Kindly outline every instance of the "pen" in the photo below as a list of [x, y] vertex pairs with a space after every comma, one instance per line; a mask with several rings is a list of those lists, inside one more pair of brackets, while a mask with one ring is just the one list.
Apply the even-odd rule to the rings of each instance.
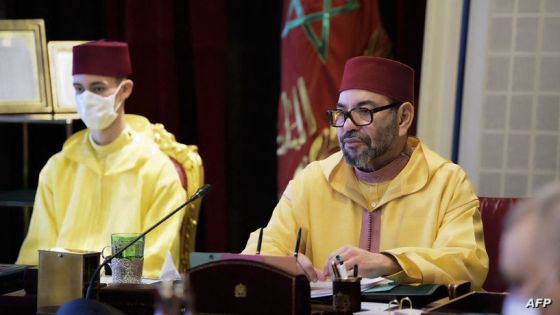
[[334, 260], [332, 261], [331, 262], [331, 267], [333, 271], [333, 276], [334, 274], [335, 279], [340, 279], [340, 275], [338, 269]]
[[353, 276], [354, 278], [358, 277], [358, 266], [356, 263], [353, 268]]
[[293, 254], [293, 256], [297, 258], [300, 244], [301, 236], [301, 230], [302, 232], [301, 226], [298, 230], [297, 235], [295, 246]]
[[262, 243], [263, 232], [263, 228], [261, 226], [260, 230], [257, 244], [256, 255], [260, 255]]
[[339, 272], [341, 278], [346, 279], [347, 279], [348, 276], [346, 268], [344, 265], [344, 262], [339, 255], [335, 255], [337, 256], [335, 258], [338, 263], [337, 268]]

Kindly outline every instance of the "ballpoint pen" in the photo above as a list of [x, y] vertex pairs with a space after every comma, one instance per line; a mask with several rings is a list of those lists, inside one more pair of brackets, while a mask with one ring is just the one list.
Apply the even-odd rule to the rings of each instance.
[[353, 268], [353, 277], [356, 278], [358, 277], [358, 266], [356, 263]]
[[262, 243], [263, 232], [263, 228], [261, 226], [259, 233], [258, 241], [257, 244], [256, 255], [260, 255]]
[[301, 226], [298, 230], [297, 235], [295, 246], [293, 254], [293, 256], [297, 258], [300, 244], [301, 237], [301, 233], [302, 231]]
[[335, 261], [333, 261], [335, 260], [331, 261], [331, 267], [333, 271], [334, 278], [336, 279], [340, 279], [340, 274], [337, 266]]
[[344, 265], [344, 262], [338, 254], [335, 258], [337, 262], [337, 268], [339, 272], [341, 278], [346, 279], [348, 278], [348, 276], [346, 268]]

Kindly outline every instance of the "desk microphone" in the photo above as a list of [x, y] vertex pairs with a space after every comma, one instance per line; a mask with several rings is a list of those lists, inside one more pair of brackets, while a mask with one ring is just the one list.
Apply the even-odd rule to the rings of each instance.
[[117, 252], [111, 255], [107, 256], [101, 264], [97, 268], [94, 273], [90, 277], [86, 293], [85, 299], [89, 301], [92, 297], [91, 294], [91, 290], [97, 276], [102, 268], [106, 265], [116, 256], [120, 255], [127, 249], [140, 239], [164, 222], [169, 218], [179, 211], [184, 207], [209, 193], [211, 189], [211, 185], [206, 184], [201, 187], [185, 202], [152, 226], [131, 241]]

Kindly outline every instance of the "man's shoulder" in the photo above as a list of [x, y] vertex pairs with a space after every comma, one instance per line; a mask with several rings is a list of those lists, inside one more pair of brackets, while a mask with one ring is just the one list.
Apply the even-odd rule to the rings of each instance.
[[180, 178], [181, 176], [169, 156], [161, 150], [157, 144], [150, 139], [145, 137], [144, 135], [140, 135], [143, 141], [138, 141], [141, 139], [135, 139], [132, 150], [129, 152], [136, 152], [135, 161], [136, 165], [135, 170], [137, 179], [155, 187], [160, 187], [156, 190], [160, 192], [162, 187], [167, 187], [181, 194], [186, 193], [181, 183]]
[[301, 170], [298, 174], [302, 174], [306, 176], [311, 176], [315, 177], [318, 176], [328, 178], [333, 171], [340, 163], [342, 159], [342, 154], [339, 150], [338, 152], [334, 153], [326, 158], [325, 159], [313, 161]]
[[72, 165], [75, 161], [67, 158], [63, 151], [59, 151], [50, 157], [42, 168], [40, 172], [39, 178], [39, 182], [60, 182], [63, 178], [67, 178], [64, 174], [74, 173], [72, 169]]
[[61, 151], [54, 155], [55, 160], [71, 160], [75, 162], [75, 163], [79, 163], [90, 157], [91, 152], [88, 148], [88, 144], [89, 142], [88, 138], [90, 134], [87, 128], [74, 133], [64, 141]]
[[59, 175], [61, 171], [66, 172], [71, 172], [72, 165], [78, 166], [84, 159], [84, 153], [83, 146], [88, 134], [87, 129], [85, 129], [77, 132], [70, 136], [64, 143], [61, 150], [50, 157], [42, 168], [41, 173], [41, 177], [52, 177], [52, 179], [61, 180]]
[[[304, 167], [296, 171], [292, 179], [286, 188], [288, 190], [294, 190], [294, 186], [297, 191], [316, 188], [323, 183], [328, 182], [328, 176], [332, 170], [333, 164], [336, 165], [336, 153], [323, 160], [312, 161]], [[285, 190], [284, 194], [288, 193]]]
[[169, 160], [169, 156], [163, 152], [157, 144], [151, 139], [145, 135], [141, 134], [134, 134], [134, 140], [128, 145], [128, 149], [134, 153], [138, 159], [142, 160], [145, 163], [155, 163], [159, 164], [163, 163], [167, 164]]
[[144, 178], [151, 178], [152, 180], [173, 179], [178, 175], [176, 168], [169, 156], [149, 137], [144, 134], [135, 134], [132, 142], [128, 144], [126, 150], [122, 152], [127, 156], [133, 156], [134, 162], [138, 171], [138, 175]]
[[428, 166], [430, 173], [445, 172], [461, 174], [465, 173], [461, 166], [448, 159], [445, 158], [436, 152], [432, 150], [424, 143], [419, 141], [416, 148], [421, 150], [420, 154], [422, 154]]
[[[62, 163], [67, 163], [68, 158], [72, 156], [77, 149], [78, 151], [82, 145], [87, 141], [88, 131], [87, 129], [83, 129], [73, 134], [65, 140], [60, 151], [51, 156], [45, 165], [46, 168], [48, 166], [53, 167], [59, 165]], [[74, 157], [79, 159], [81, 157]]]
[[425, 145], [421, 144], [420, 148], [429, 170], [428, 173], [427, 185], [430, 187], [427, 191], [431, 193], [435, 191], [448, 191], [457, 198], [458, 198], [466, 202], [469, 202], [477, 199], [472, 184], [463, 168], [459, 165], [443, 157], [437, 153], [431, 150]]
[[87, 137], [89, 133], [88, 129], [83, 129], [79, 131], [78, 131], [70, 136], [70, 137], [66, 139], [63, 145], [63, 151], [73, 147], [81, 145], [86, 139], [87, 141]]
[[54, 154], [48, 159], [43, 168], [49, 168], [60, 167], [61, 164], [65, 163], [65, 157], [63, 153], [63, 151], [60, 151]]

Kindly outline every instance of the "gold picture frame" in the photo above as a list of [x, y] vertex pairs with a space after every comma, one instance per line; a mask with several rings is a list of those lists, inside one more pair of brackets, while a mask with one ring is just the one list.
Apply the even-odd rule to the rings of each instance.
[[50, 80], [48, 73], [48, 63], [47, 59], [45, 26], [43, 19], [27, 19], [25, 20], [0, 20], [0, 70], [0, 113], [20, 114], [27, 113], [52, 113], [51, 103]]
[[76, 106], [74, 96], [74, 91], [72, 77], [72, 49], [74, 46], [87, 42], [85, 41], [51, 41], [47, 43], [48, 51], [49, 67], [53, 109], [55, 113], [76, 113]]

